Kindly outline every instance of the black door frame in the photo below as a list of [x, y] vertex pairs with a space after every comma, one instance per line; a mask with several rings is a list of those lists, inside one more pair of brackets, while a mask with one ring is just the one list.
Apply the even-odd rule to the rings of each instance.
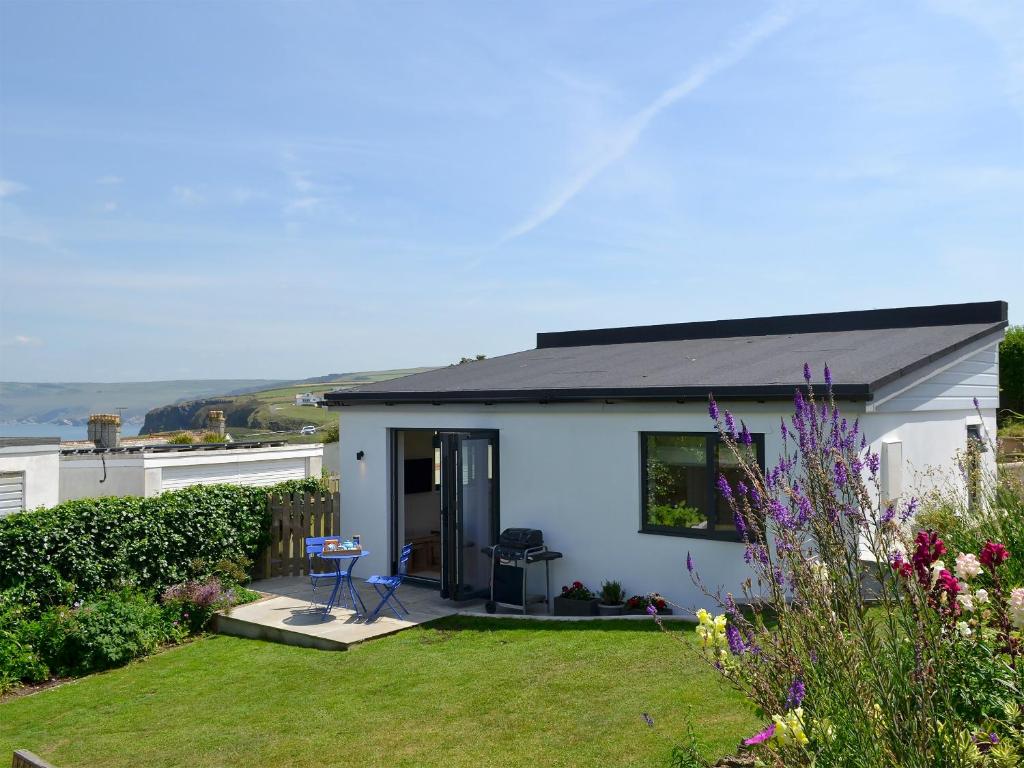
[[[410, 582], [438, 588], [444, 598], [467, 599], [476, 595], [452, 595], [452, 587], [462, 583], [463, 563], [457, 555], [461, 533], [456, 523], [463, 518], [461, 508], [454, 510], [456, 514], [451, 514], [452, 503], [460, 507], [462, 499], [455, 492], [458, 486], [456, 482], [461, 465], [459, 460], [446, 455], [445, 441], [449, 443], [449, 453], [458, 454], [453, 449], [462, 438], [486, 437], [492, 440], [491, 528], [491, 537], [496, 541], [500, 523], [500, 430], [492, 428], [458, 428], [396, 427], [390, 428], [391, 442], [390, 459], [391, 469], [391, 506], [389, 539], [391, 543], [391, 560], [392, 574], [397, 571], [399, 551], [404, 542], [397, 542], [398, 518], [398, 447], [396, 437], [398, 433], [417, 431], [434, 433], [435, 443], [444, 436], [455, 437], [454, 441], [441, 439], [441, 494], [439, 511], [441, 536], [441, 577], [437, 580], [412, 576], [407, 577]], [[456, 572], [452, 581], [453, 558]], [[446, 472], [452, 475], [446, 480]], [[456, 496], [454, 503], [450, 496]]]

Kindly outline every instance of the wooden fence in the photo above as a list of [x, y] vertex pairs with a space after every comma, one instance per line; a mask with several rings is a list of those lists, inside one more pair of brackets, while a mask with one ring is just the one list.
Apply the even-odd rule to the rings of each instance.
[[338, 493], [297, 495], [293, 498], [282, 498], [268, 497], [267, 502], [271, 519], [270, 544], [255, 563], [255, 578], [305, 575], [308, 569], [308, 560], [305, 553], [304, 538], [311, 536], [331, 536], [340, 534], [340, 506]]

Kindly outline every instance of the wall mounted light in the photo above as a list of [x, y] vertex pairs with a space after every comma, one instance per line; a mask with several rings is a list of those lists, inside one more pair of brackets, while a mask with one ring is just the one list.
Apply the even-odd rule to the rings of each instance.
[[356, 459], [357, 461], [361, 461], [364, 457], [365, 453], [361, 450], [360, 450], [356, 452]]

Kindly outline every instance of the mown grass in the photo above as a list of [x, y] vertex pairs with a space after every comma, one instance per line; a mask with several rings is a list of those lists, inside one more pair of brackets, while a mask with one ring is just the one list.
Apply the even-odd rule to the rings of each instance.
[[348, 652], [324, 652], [220, 636], [202, 639], [135, 664], [0, 704], [0, 756], [26, 747], [62, 768], [78, 766], [315, 767], [338, 765], [381, 766], [667, 766], [673, 745], [682, 742], [687, 718], [692, 719], [706, 757], [725, 755], [758, 725], [752, 714], [696, 655], [691, 628], [671, 630], [686, 637], [686, 648], [648, 623], [550, 623], [451, 618], [351, 648]]

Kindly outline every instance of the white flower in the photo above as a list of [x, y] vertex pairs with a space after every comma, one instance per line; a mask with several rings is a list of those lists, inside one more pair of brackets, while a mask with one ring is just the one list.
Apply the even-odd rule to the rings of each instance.
[[1010, 597], [1008, 603], [1008, 607], [1012, 623], [1019, 629], [1024, 629], [1024, 587], [1019, 587], [1011, 591]]
[[989, 596], [988, 591], [982, 588], [976, 591], [974, 597], [978, 604], [985, 604], [989, 602]]
[[956, 598], [958, 602], [965, 611], [971, 612], [975, 610], [974, 597], [969, 593], [960, 593]]
[[956, 558], [956, 563], [955, 570], [957, 577], [964, 580], [976, 577], [982, 571], [982, 567], [978, 558], [973, 554], [960, 553]]
[[933, 586], [936, 584], [940, 574], [940, 573], [947, 568], [942, 560], [937, 560], [931, 567], [931, 585]]
[[966, 638], [971, 636], [972, 631], [966, 621], [959, 621], [956, 626], [957, 630], [961, 637]]

